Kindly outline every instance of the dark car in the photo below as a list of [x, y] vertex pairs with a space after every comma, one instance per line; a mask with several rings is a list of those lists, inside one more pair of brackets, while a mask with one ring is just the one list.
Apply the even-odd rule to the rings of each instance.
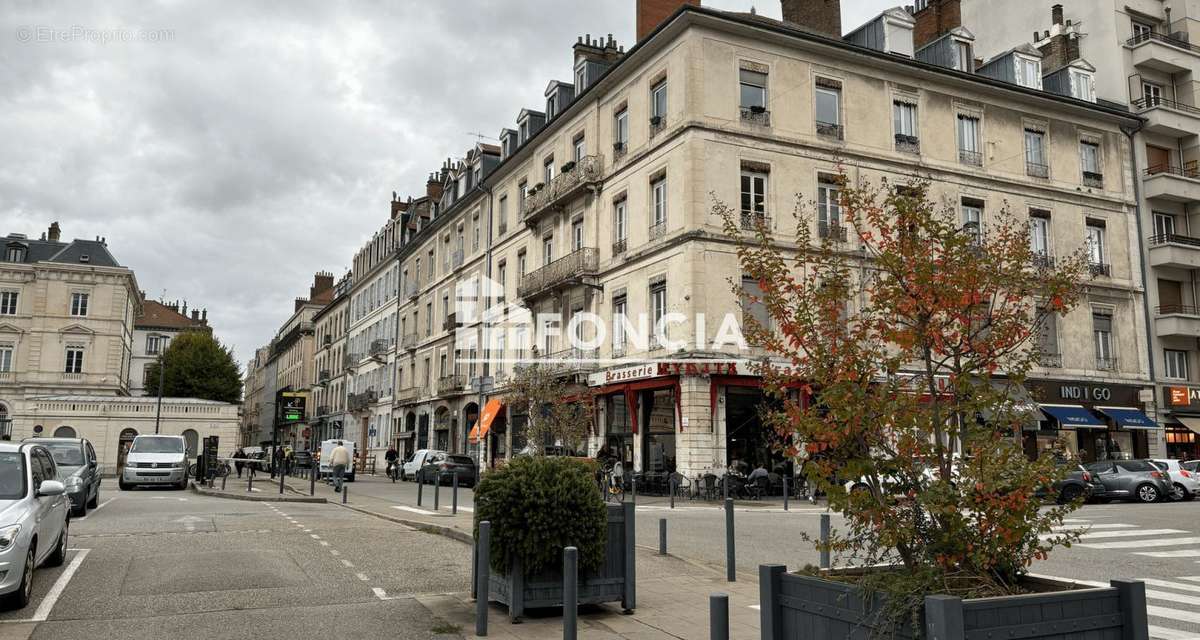
[[452, 476], [457, 476], [459, 485], [470, 487], [474, 485], [476, 474], [476, 465], [474, 460], [467, 455], [450, 454], [443, 452], [435, 452], [428, 459], [428, 463], [422, 467], [420, 481], [424, 483], [432, 483], [437, 479], [443, 485], [452, 484]]
[[1078, 464], [1064, 460], [1059, 462], [1065, 473], [1063, 478], [1055, 482], [1049, 490], [1043, 488], [1038, 491], [1038, 496], [1046, 499], [1053, 497], [1058, 504], [1065, 504], [1079, 499], [1088, 500], [1092, 498], [1094, 494], [1103, 493], [1103, 488], [1095, 480], [1091, 473]]
[[28, 438], [26, 442], [35, 442], [49, 450], [56, 464], [58, 475], [57, 479], [63, 483], [71, 503], [71, 515], [76, 518], [85, 516], [88, 508], [95, 508], [98, 502], [101, 480], [95, 451], [89, 440], [78, 438]]
[[313, 464], [313, 457], [311, 452], [307, 451], [296, 451], [293, 455], [293, 464], [294, 468], [301, 469], [311, 468]]
[[1171, 485], [1167, 476], [1148, 461], [1136, 460], [1112, 460], [1095, 462], [1084, 465], [1085, 469], [1091, 473], [1100, 491], [1093, 493], [1092, 499], [1097, 501], [1122, 500], [1131, 500], [1146, 503], [1152, 503], [1167, 499], [1171, 492]]

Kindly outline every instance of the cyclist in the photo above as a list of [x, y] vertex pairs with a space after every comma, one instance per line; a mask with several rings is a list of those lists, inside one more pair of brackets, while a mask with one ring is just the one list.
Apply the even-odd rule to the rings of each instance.
[[391, 445], [385, 454], [385, 459], [387, 464], [386, 471], [388, 476], [394, 481], [396, 477], [399, 465], [398, 464], [399, 454], [394, 445]]

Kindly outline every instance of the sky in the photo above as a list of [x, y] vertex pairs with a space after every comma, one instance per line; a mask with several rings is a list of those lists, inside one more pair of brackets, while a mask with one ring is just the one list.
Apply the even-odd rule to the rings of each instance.
[[[320, 270], [344, 275], [356, 250], [388, 219], [391, 194], [420, 196], [427, 176], [449, 158], [461, 158], [483, 135], [493, 139], [526, 106], [541, 109], [548, 81], [572, 78], [572, 46], [582, 34], [612, 35], [627, 48], [633, 45], [635, 0], [441, 0], [244, 2], [239, 0], [68, 2], [9, 0], [0, 16], [0, 235], [19, 232], [36, 238], [57, 220], [65, 238], [105, 238], [116, 260], [133, 269], [148, 298], [187, 301], [189, 307], [205, 308], [215, 332], [242, 364], [273, 337]], [[879, 0], [843, 0], [843, 30], [848, 31], [897, 2]], [[704, 0], [706, 6], [781, 17], [777, 0]]]

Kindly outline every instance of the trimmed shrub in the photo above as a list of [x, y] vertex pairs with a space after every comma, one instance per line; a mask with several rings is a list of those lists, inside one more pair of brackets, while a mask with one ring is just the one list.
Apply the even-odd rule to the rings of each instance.
[[533, 575], [548, 567], [560, 565], [564, 547], [574, 546], [578, 549], [580, 569], [597, 570], [602, 566], [607, 539], [607, 512], [596, 482], [595, 462], [571, 458], [534, 456], [516, 458], [503, 467], [485, 475], [479, 485], [475, 499], [475, 529], [477, 535], [479, 521], [491, 521], [490, 555], [493, 570], [506, 575], [511, 560], [519, 559], [525, 575]]

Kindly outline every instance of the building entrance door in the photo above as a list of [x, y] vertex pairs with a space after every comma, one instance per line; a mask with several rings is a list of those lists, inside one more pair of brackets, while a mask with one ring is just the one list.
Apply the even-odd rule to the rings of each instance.
[[134, 438], [139, 434], [136, 430], [129, 428], [122, 430], [119, 436], [117, 456], [117, 465], [118, 471], [124, 467], [128, 451], [132, 445]]

